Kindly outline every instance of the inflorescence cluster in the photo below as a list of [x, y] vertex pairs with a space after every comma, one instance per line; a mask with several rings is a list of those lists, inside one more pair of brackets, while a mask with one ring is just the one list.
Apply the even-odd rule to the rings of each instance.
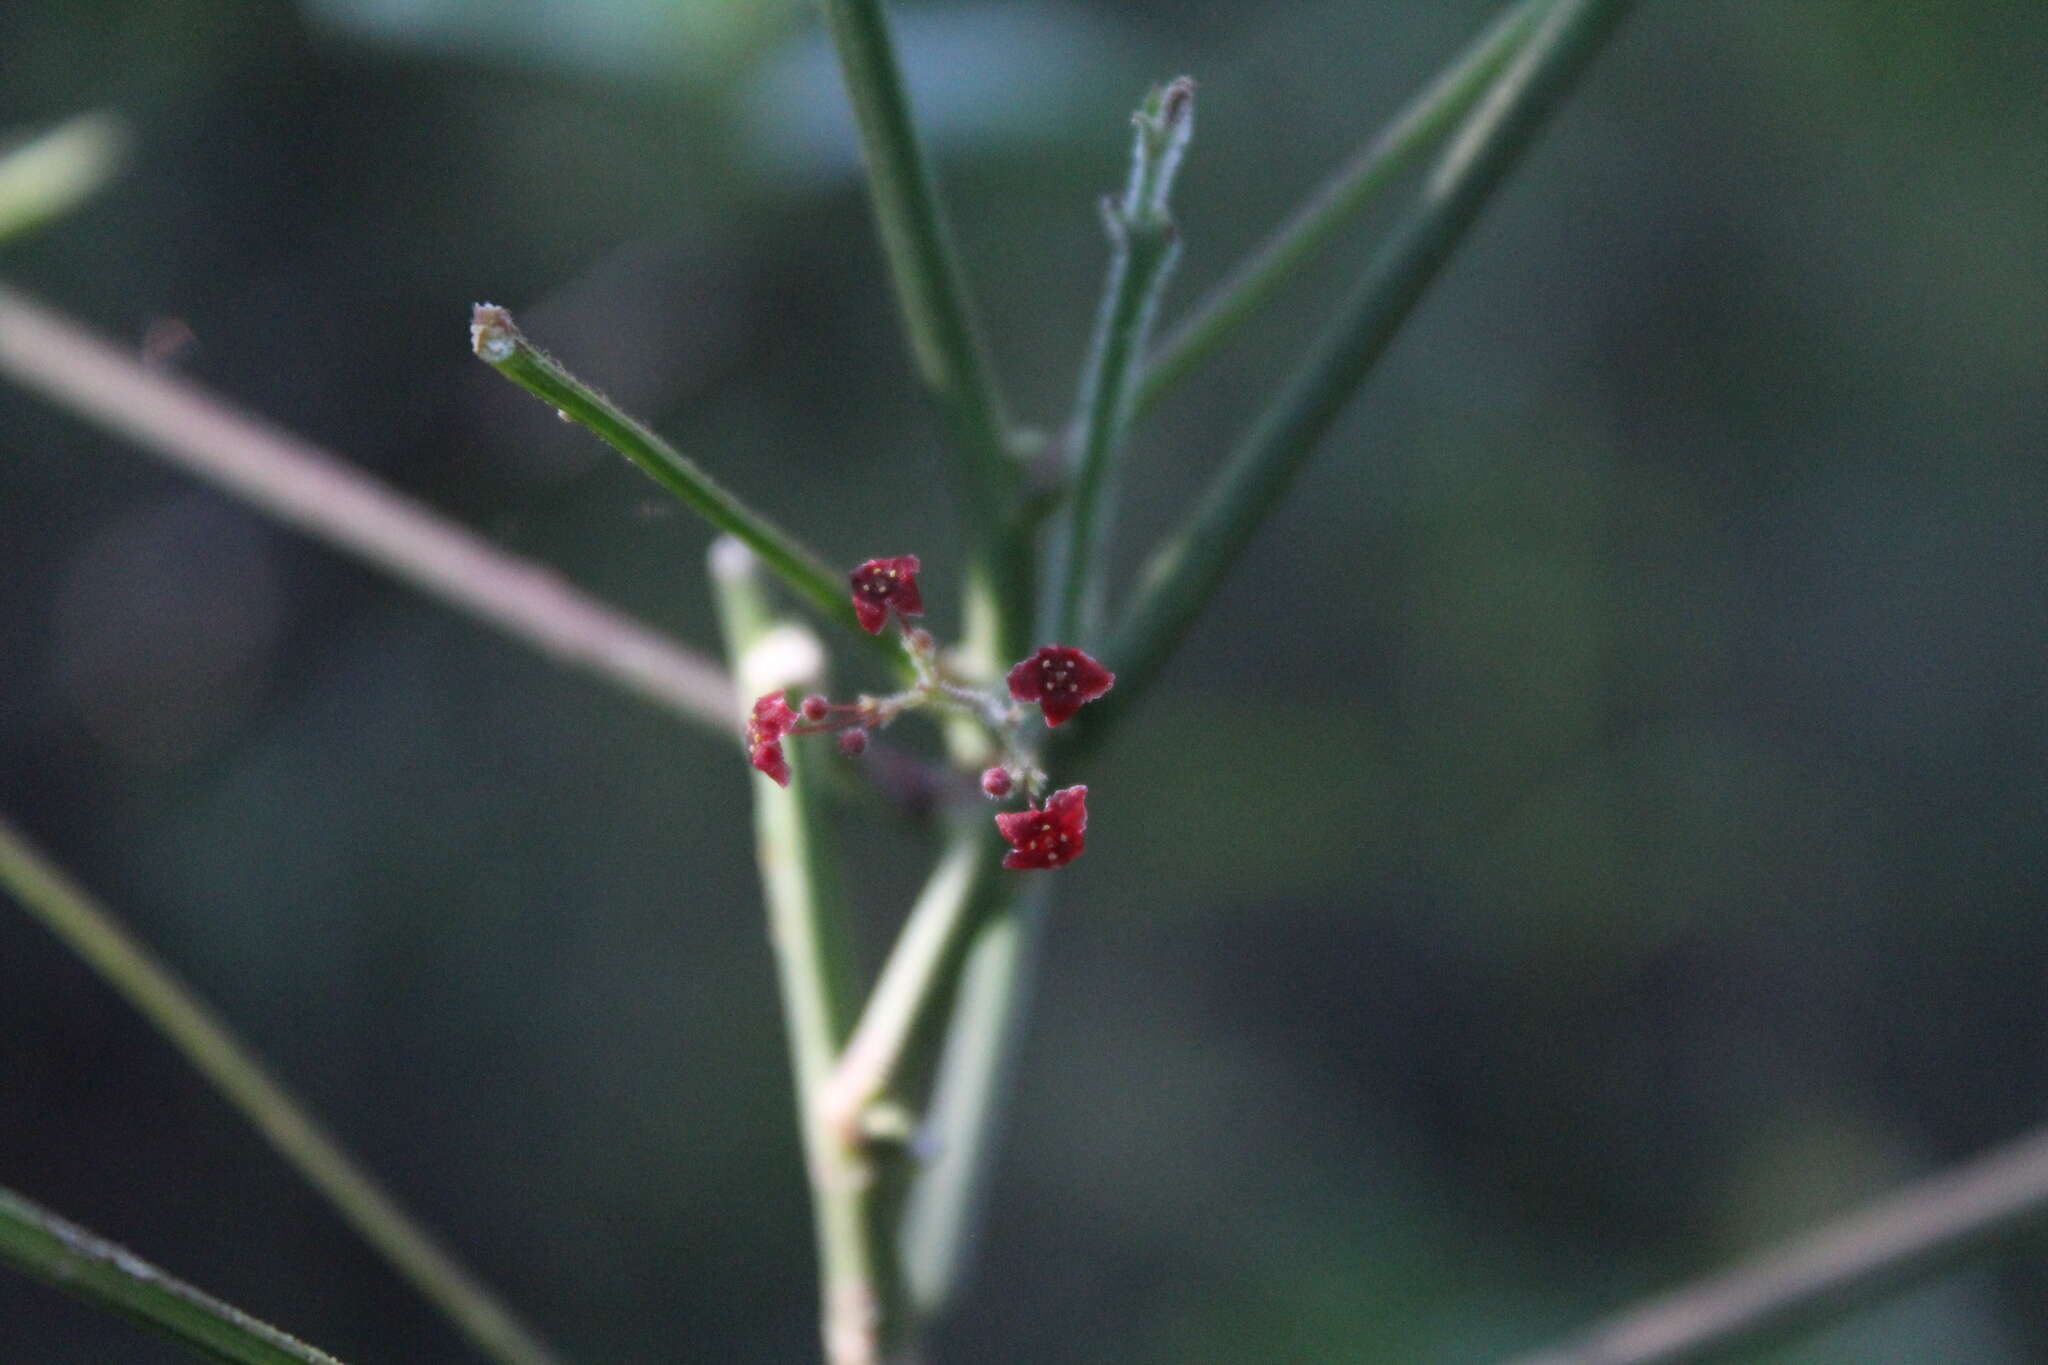
[[880, 633], [893, 613], [916, 678], [910, 688], [894, 694], [839, 703], [812, 694], [792, 708], [786, 690], [773, 691], [754, 701], [745, 734], [751, 765], [782, 786], [789, 784], [790, 768], [782, 746], [786, 737], [833, 732], [843, 753], [860, 754], [870, 735], [911, 710], [938, 710], [971, 716], [989, 729], [1000, 747], [1001, 761], [980, 774], [981, 791], [996, 801], [1021, 791], [1027, 802], [1025, 809], [995, 815], [996, 827], [1011, 847], [1003, 866], [1019, 870], [1061, 867], [1081, 854], [1085, 841], [1087, 788], [1079, 785], [1046, 794], [1049, 782], [1024, 731], [1029, 704], [1036, 703], [1048, 728], [1058, 726], [1111, 688], [1115, 675], [1078, 647], [1046, 644], [1011, 668], [1006, 677], [1008, 698], [949, 676], [932, 635], [910, 620], [923, 612], [916, 555], [867, 560], [849, 574], [853, 607], [859, 624], [871, 634]]

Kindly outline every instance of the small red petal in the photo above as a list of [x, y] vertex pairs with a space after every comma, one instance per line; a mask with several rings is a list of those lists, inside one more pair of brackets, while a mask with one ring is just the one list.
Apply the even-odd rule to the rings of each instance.
[[1001, 836], [1014, 847], [1020, 847], [1029, 838], [1033, 826], [1043, 818], [1043, 812], [1035, 807], [1024, 811], [999, 813], [994, 818]]
[[1096, 660], [1082, 651], [1076, 649], [1071, 651], [1075, 668], [1074, 679], [1083, 698], [1091, 701], [1106, 693], [1114, 683], [1115, 675]]
[[1040, 699], [1040, 705], [1046, 724], [1050, 727], [1058, 726], [1078, 712], [1083, 704], [1082, 698], [1071, 696], [1056, 697], [1048, 695]]
[[[898, 584], [892, 603], [901, 614], [908, 616], [922, 615], [923, 609], [920, 589], [914, 578], [907, 575]], [[910, 573], [915, 573], [915, 562], [913, 558]]]
[[1054, 793], [1047, 803], [1046, 810], [1063, 832], [1078, 834], [1085, 831], [1087, 822], [1086, 799], [1089, 789], [1084, 785], [1076, 785]]
[[780, 742], [769, 741], [750, 748], [750, 761], [752, 765], [785, 789], [791, 781], [791, 770]]
[[1042, 671], [1039, 654], [1034, 654], [1014, 666], [1008, 673], [1006, 679], [1009, 692], [1014, 699], [1022, 701], [1038, 701], [1042, 695]]

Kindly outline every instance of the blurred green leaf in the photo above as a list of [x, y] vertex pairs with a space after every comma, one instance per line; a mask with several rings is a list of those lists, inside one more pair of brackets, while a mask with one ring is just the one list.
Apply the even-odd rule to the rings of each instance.
[[800, 0], [493, 0], [306, 0], [306, 13], [312, 22], [352, 38], [424, 55], [502, 65], [580, 77], [633, 82], [716, 82], [740, 58], [786, 28], [805, 8]]
[[124, 126], [110, 114], [98, 113], [77, 117], [0, 154], [0, 244], [65, 216], [102, 188], [119, 169], [129, 141]]

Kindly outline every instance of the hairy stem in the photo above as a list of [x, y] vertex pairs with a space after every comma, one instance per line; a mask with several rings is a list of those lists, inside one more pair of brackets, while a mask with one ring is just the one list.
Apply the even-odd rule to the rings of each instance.
[[1631, 0], [1558, 0], [1440, 157], [1419, 196], [1297, 372], [1231, 456], [1183, 526], [1153, 557], [1142, 575], [1139, 591], [1105, 653], [1116, 662], [1119, 684], [1092, 719], [1083, 742], [1095, 741], [1134, 703], [1192, 625], [1332, 423], [1387, 349], [1405, 319], [1562, 98], [1630, 7]]
[[[798, 1117], [811, 1186], [820, 1269], [822, 1335], [830, 1365], [881, 1365], [906, 1331], [894, 1247], [887, 1230], [896, 1198], [892, 1176], [866, 1145], [824, 1121], [822, 1098], [856, 1006], [849, 926], [817, 791], [816, 753], [807, 745], [790, 744], [787, 751], [791, 779], [786, 790], [763, 778], [750, 779], [755, 789], [756, 846], [788, 1037]], [[809, 633], [777, 621], [769, 609], [752, 552], [732, 539], [713, 545], [711, 571], [734, 668], [746, 696], [819, 681], [823, 653]]]
[[1218, 284], [1171, 331], [1152, 355], [1135, 398], [1136, 413], [1142, 416], [1228, 340], [1313, 256], [1415, 163], [1425, 149], [1472, 106], [1526, 38], [1550, 0], [1520, 0], [1505, 11], [1454, 60]]
[[524, 1323], [392, 1198], [263, 1067], [210, 1008], [142, 946], [108, 912], [7, 822], [0, 818], [0, 885], [124, 998], [181, 1053], [403, 1278], [488, 1356], [509, 1365], [555, 1365], [557, 1358]]
[[336, 1358], [294, 1339], [283, 1332], [168, 1275], [129, 1252], [0, 1187], [0, 1261], [89, 1302], [162, 1332], [215, 1360], [240, 1365], [340, 1365]]
[[1751, 1346], [1767, 1336], [1817, 1321], [1952, 1263], [1955, 1258], [2048, 1217], [2048, 1129], [1922, 1181], [1730, 1271], [1654, 1299], [1584, 1331], [1560, 1347], [1517, 1358], [1511, 1365], [1664, 1365], [1708, 1359]]
[[339, 457], [257, 420], [185, 381], [145, 368], [131, 356], [4, 288], [0, 288], [0, 373], [283, 521], [572, 667], [584, 670], [720, 735], [737, 738], [731, 688], [716, 662], [600, 603], [541, 566], [501, 550], [350, 466]]
[[492, 305], [476, 305], [470, 331], [475, 353], [507, 378], [601, 438], [715, 528], [737, 539], [827, 620], [850, 626], [894, 659], [894, 644], [859, 630], [845, 578], [795, 538], [743, 502], [666, 441], [575, 376], [521, 333], [506, 309]]

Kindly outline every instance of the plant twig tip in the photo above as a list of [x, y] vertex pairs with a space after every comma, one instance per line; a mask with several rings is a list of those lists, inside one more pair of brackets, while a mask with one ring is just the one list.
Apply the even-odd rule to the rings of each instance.
[[1187, 122], [1192, 117], [1196, 83], [1191, 76], [1182, 75], [1171, 81], [1162, 92], [1160, 116], [1167, 125], [1176, 127]]
[[508, 310], [497, 305], [480, 302], [474, 306], [470, 328], [471, 346], [475, 353], [487, 362], [496, 365], [510, 359], [517, 349], [521, 335]]

